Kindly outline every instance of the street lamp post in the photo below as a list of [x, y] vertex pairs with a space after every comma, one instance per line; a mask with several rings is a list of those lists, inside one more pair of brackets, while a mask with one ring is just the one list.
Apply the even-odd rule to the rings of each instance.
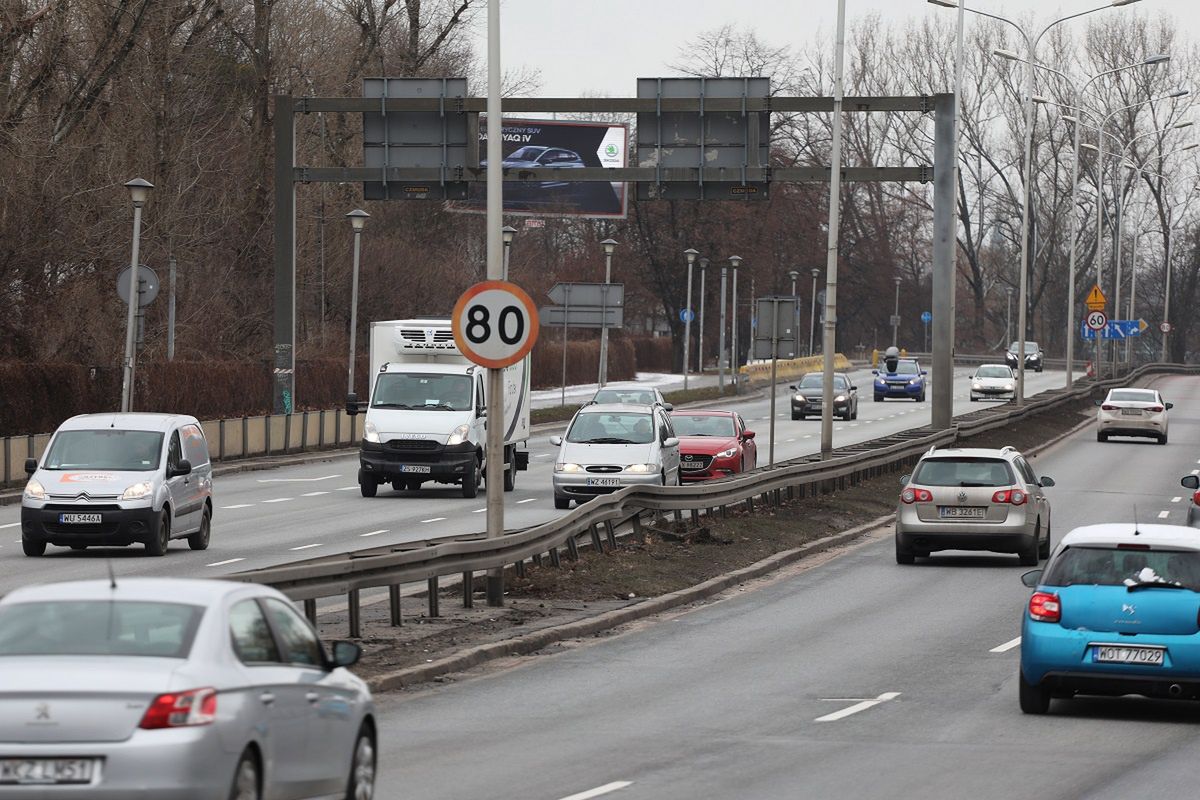
[[600, 353], [599, 384], [602, 388], [607, 382], [608, 327], [607, 312], [607, 304], [608, 288], [611, 281], [611, 270], [612, 256], [618, 242], [610, 238], [601, 242], [606, 262], [604, 287], [602, 287], [601, 340]]
[[129, 304], [127, 314], [127, 322], [121, 408], [123, 412], [131, 411], [134, 382], [135, 359], [134, 334], [135, 313], [139, 303], [138, 285], [140, 268], [139, 259], [142, 209], [146, 202], [153, 185], [141, 178], [136, 178], [124, 184], [129, 190], [134, 211], [131, 263], [129, 285]]
[[718, 384], [721, 394], [724, 394], [725, 378], [725, 344], [726, 322], [726, 305], [727, 267], [722, 265], [721, 270], [718, 348]]
[[1006, 287], [1007, 301], [1005, 346], [1007, 347], [1011, 341], [1011, 308], [1014, 289], [1011, 285]]
[[[793, 298], [793, 307], [794, 311], [793, 318], [792, 334], [793, 342], [793, 357], [799, 356], [799, 335], [798, 328], [800, 316], [799, 304], [799, 299], [797, 293], [797, 280], [801, 274], [798, 270], [792, 270], [787, 273], [791, 280], [791, 291]], [[754, 309], [754, 313], [757, 313], [757, 309]]]
[[894, 278], [895, 288], [895, 293], [894, 312], [892, 322], [893, 331], [892, 346], [897, 348], [898, 344], [899, 306], [899, 294], [901, 278], [898, 276]]
[[814, 268], [811, 271], [812, 279], [810, 317], [810, 333], [809, 356], [813, 356], [815, 351], [814, 339], [816, 323], [816, 313], [815, 315], [817, 295], [816, 288], [818, 278], [820, 273], [820, 269]]
[[354, 235], [349, 340], [348, 385], [348, 394], [353, 394], [355, 390], [354, 382], [356, 347], [357, 308], [361, 243], [361, 234], [370, 215], [361, 209], [356, 209], [344, 215], [349, 219], [352, 226]]
[[700, 280], [699, 301], [699, 313], [698, 322], [699, 326], [698, 337], [698, 348], [697, 369], [698, 373], [702, 376], [704, 372], [703, 350], [705, 326], [704, 320], [705, 300], [705, 278], [707, 268], [710, 262], [706, 256], [699, 259]]
[[692, 302], [692, 284], [693, 268], [699, 253], [693, 247], [684, 251], [687, 263], [686, 295], [684, 321], [685, 331], [683, 347], [683, 362], [684, 390], [687, 391], [689, 386], [690, 356], [690, 337], [691, 321], [693, 314], [691, 306]]
[[741, 388], [740, 381], [740, 357], [738, 349], [738, 269], [742, 261], [740, 256], [735, 255], [728, 258], [732, 267], [732, 313], [731, 336], [731, 382], [734, 387], [735, 392], [740, 392]]
[[507, 281], [509, 277], [509, 269], [511, 246], [515, 237], [516, 229], [506, 224], [502, 229], [502, 237], [504, 250], [503, 257], [503, 268], [502, 279]]

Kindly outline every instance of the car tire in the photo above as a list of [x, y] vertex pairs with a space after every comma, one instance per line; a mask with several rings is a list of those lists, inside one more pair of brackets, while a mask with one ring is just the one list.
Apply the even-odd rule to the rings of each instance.
[[398, 492], [403, 491], [407, 489], [407, 480], [399, 478], [391, 480], [391, 486], [393, 490]]
[[371, 498], [376, 497], [379, 483], [373, 476], [365, 475], [360, 468], [358, 475], [358, 482], [361, 496], [365, 498]]
[[30, 557], [39, 557], [45, 554], [47, 547], [47, 542], [39, 540], [33, 540], [23, 536], [21, 542], [24, 555]]
[[874, 395], [874, 402], [882, 402], [883, 398], [879, 395]]
[[1039, 549], [1039, 557], [1044, 560], [1049, 558], [1051, 550], [1052, 544], [1051, 530], [1049, 525], [1048, 525]]
[[1039, 540], [1040, 524], [1035, 529], [1035, 534], [1028, 546], [1018, 552], [1019, 562], [1021, 566], [1036, 566], [1039, 562], [1040, 544]]
[[158, 532], [153, 539], [148, 540], [145, 544], [146, 553], [151, 556], [160, 557], [165, 555], [169, 546], [170, 536], [170, 517], [168, 512], [164, 509], [161, 519]]
[[977, 402], [978, 398], [972, 394], [969, 399], [970, 399], [970, 402]]
[[554, 498], [554, 505], [557, 510], [565, 510], [570, 507], [571, 499], [568, 497], [561, 497], [556, 495]]
[[794, 421], [801, 419], [800, 415], [793, 411], [792, 413], [791, 411], [791, 419]]
[[470, 475], [464, 475], [462, 482], [462, 496], [469, 499], [477, 496], [481, 477], [481, 467], [478, 458], [476, 458], [472, 469]]
[[798, 417], [794, 417], [794, 419], [798, 419], [802, 421], [806, 420], [807, 416], [807, 415], [803, 413], [799, 413]]
[[202, 513], [200, 529], [186, 538], [190, 549], [197, 551], [202, 551], [207, 549], [209, 545], [211, 532], [211, 510], [207, 503]]
[[1158, 439], [1158, 445], [1166, 445], [1168, 442], [1168, 434], [1162, 434]]
[[1108, 442], [1108, 434], [1104, 432], [1097, 432], [1097, 442]]
[[405, 484], [405, 488], [409, 491], [419, 491], [422, 486], [422, 482], [417, 479], [409, 479]]
[[259, 800], [261, 796], [261, 780], [258, 757], [249, 747], [242, 755], [235, 769], [229, 796], [229, 800]]
[[515, 490], [516, 458], [515, 447], [508, 455], [508, 466], [505, 470], [503, 476], [503, 491], [507, 492], [511, 492]]
[[896, 563], [902, 565], [911, 565], [915, 563], [915, 554], [902, 548], [897, 538], [895, 547], [896, 549]]
[[376, 776], [376, 766], [377, 756], [374, 737], [369, 727], [365, 724], [361, 727], [356, 740], [345, 796], [346, 800], [370, 800], [374, 795]]
[[1049, 710], [1050, 699], [1050, 693], [1047, 689], [1029, 684], [1024, 677], [1023, 672], [1019, 672], [1019, 703], [1022, 713], [1043, 715]]
[[851, 418], [853, 420], [858, 420], [858, 407], [856, 402], [854, 406], [853, 412]]

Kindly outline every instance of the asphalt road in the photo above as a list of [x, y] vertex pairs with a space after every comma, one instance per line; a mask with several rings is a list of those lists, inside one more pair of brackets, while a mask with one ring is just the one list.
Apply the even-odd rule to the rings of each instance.
[[[19, 545], [19, 505], [0, 507], [0, 595], [24, 584], [97, 577], [106, 574], [106, 560], [111, 558], [119, 575], [211, 577], [327, 554], [484, 530], [485, 498], [463, 499], [457, 486], [401, 493], [382, 486], [377, 498], [361, 498], [356, 481], [357, 457], [352, 455], [297, 466], [222, 476], [214, 481], [215, 514], [210, 549], [192, 553], [184, 541], [175, 541], [165, 558], [147, 558], [142, 547], [94, 548], [80, 552], [52, 546], [43, 559], [24, 558]], [[835, 420], [834, 445], [841, 446], [929, 424], [931, 404], [899, 400], [872, 402], [869, 370], [851, 373], [860, 391], [859, 419], [854, 422]], [[552, 465], [557, 449], [549, 444], [549, 433], [530, 439], [530, 470], [518, 474], [515, 491], [506, 495], [505, 525], [510, 528], [540, 524], [564, 513], [553, 508]], [[786, 388], [777, 399], [776, 460], [791, 458], [819, 451], [820, 420], [791, 421]], [[767, 464], [769, 400], [762, 398], [731, 403], [726, 407], [738, 410], [758, 435], [759, 464]], [[975, 411], [985, 404], [968, 402], [967, 367], [956, 368], [955, 414]], [[1063, 385], [1063, 372], [1028, 373], [1029, 395]]]
[[[1132, 698], [1056, 701], [1047, 717], [1024, 716], [1016, 704], [1020, 615], [1029, 595], [1015, 557], [949, 553], [905, 568], [895, 564], [891, 539], [883, 538], [756, 590], [619, 635], [530, 660], [522, 665], [411, 694], [381, 698], [381, 779], [377, 797], [466, 798], [665, 800], [704, 798], [1072, 798], [1192, 797], [1200, 745], [1195, 705]], [[1157, 383], [1174, 406], [1169, 446], [1131, 440], [1098, 443], [1090, 427], [1032, 461], [1036, 470], [1058, 481], [1050, 491], [1054, 541], [1074, 526], [1138, 518], [1182, 524], [1188, 501], [1178, 477], [1200, 469], [1200, 379], [1173, 376]]]

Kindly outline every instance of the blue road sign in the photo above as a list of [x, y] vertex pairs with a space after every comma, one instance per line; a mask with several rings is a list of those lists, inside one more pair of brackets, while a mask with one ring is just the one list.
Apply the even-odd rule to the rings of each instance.
[[[1141, 335], [1140, 320], [1109, 320], [1105, 328], [1100, 331], [1101, 339], [1121, 339]], [[1084, 340], [1095, 340], [1097, 332], [1092, 330], [1086, 326], [1086, 320], [1081, 325], [1081, 335]]]
[[682, 322], [689, 322], [694, 320], [695, 316], [694, 312], [689, 308], [685, 308], [680, 310], [679, 317]]
[[926, 311], [921, 314], [921, 321], [926, 324], [930, 323], [932, 319], [932, 315], [930, 311]]

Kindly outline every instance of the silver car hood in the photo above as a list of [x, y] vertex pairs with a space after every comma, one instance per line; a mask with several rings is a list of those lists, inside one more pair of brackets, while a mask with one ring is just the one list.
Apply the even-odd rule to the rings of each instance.
[[654, 451], [654, 442], [639, 444], [593, 444], [564, 442], [559, 451], [558, 463], [577, 463], [583, 465], [625, 465], [637, 463], [647, 463]]
[[72, 501], [76, 499], [117, 498], [129, 487], [144, 481], [153, 481], [158, 474], [159, 470], [127, 471], [96, 469], [49, 469], [39, 468], [33, 477], [41, 483], [47, 494], [58, 500]]

